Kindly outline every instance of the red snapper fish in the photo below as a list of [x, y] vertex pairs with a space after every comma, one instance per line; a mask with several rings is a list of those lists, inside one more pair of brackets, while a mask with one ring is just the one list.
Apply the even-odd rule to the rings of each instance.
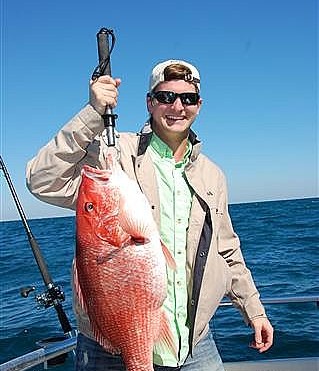
[[108, 170], [99, 170], [85, 165], [82, 170], [82, 178], [78, 195], [76, 214], [76, 253], [74, 261], [74, 275], [75, 289], [81, 305], [88, 315], [95, 338], [108, 352], [121, 355], [128, 371], [153, 371], [152, 355], [154, 343], [158, 343], [176, 353], [169, 325], [162, 306], [167, 293], [166, 262], [172, 269], [176, 268], [175, 261], [161, 241], [157, 227], [152, 215], [150, 205], [136, 183], [127, 176], [113, 157], [108, 155]]

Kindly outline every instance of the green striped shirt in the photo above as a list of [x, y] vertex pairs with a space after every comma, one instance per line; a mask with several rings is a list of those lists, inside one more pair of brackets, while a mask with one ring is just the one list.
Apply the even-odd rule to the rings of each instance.
[[187, 150], [182, 161], [176, 163], [171, 149], [157, 136], [153, 133], [150, 145], [150, 153], [155, 167], [155, 171], [158, 184], [160, 201], [160, 234], [163, 242], [168, 248], [174, 257], [176, 262], [177, 268], [175, 272], [169, 268], [167, 269], [168, 287], [168, 294], [164, 304], [164, 309], [168, 317], [177, 350], [178, 350], [177, 358], [167, 349], [158, 345], [154, 346], [154, 364], [163, 365], [173, 367], [183, 364], [188, 354], [188, 343], [189, 329], [187, 325], [187, 302], [188, 298], [187, 294], [186, 273], [186, 234], [188, 226], [189, 216], [191, 206], [192, 192], [186, 180], [184, 173], [184, 168], [188, 161], [191, 150], [191, 144], [188, 142]]

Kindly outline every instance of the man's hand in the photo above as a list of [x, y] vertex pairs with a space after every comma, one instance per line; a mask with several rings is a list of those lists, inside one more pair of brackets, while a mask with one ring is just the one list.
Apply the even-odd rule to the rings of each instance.
[[261, 353], [266, 351], [272, 346], [273, 342], [273, 335], [274, 331], [272, 326], [267, 318], [261, 317], [256, 317], [250, 321], [250, 324], [254, 331], [254, 339], [251, 343], [250, 346], [255, 349], [256, 349]]
[[102, 76], [95, 80], [90, 80], [90, 99], [89, 101], [92, 107], [101, 115], [103, 115], [107, 106], [113, 109], [117, 105], [118, 91], [118, 87], [122, 81], [119, 79], [114, 79], [109, 76]]

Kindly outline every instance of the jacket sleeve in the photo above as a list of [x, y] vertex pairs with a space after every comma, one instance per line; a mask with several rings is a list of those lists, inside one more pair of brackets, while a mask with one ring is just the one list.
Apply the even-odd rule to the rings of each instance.
[[259, 298], [259, 294], [254, 282], [250, 271], [247, 267], [244, 260], [240, 246], [240, 241], [237, 235], [234, 231], [228, 209], [228, 201], [226, 181], [224, 176], [222, 174], [220, 188], [221, 192], [220, 197], [220, 203], [218, 212], [220, 216], [220, 227], [218, 237], [218, 248], [219, 252], [227, 262], [232, 274], [231, 288], [228, 295], [234, 306], [240, 310], [247, 325], [254, 317], [264, 317], [266, 316], [264, 308]]
[[75, 209], [75, 202], [77, 195], [77, 191], [81, 176], [81, 169], [84, 164], [99, 166], [101, 157], [101, 148], [97, 135], [101, 133], [104, 129], [102, 117], [94, 110], [92, 106], [87, 105], [63, 127], [51, 141], [41, 149], [38, 153], [32, 160], [28, 162], [26, 172], [26, 180], [27, 186], [31, 193], [42, 201], [58, 206], [73, 209]]

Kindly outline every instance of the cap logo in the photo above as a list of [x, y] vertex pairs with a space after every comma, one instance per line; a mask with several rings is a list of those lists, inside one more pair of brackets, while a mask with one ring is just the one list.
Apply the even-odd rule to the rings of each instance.
[[193, 81], [193, 78], [191, 73], [189, 73], [185, 74], [185, 78], [184, 76], [185, 81]]
[[200, 80], [194, 77], [193, 77], [192, 73], [186, 73], [184, 79], [187, 82], [199, 83], [200, 81]]

